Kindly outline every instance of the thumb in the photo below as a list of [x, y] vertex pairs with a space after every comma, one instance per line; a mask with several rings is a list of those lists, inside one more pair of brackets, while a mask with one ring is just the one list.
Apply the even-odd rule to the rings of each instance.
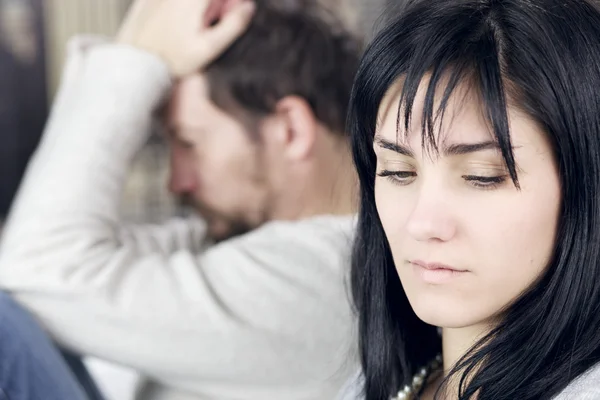
[[250, 0], [246, 0], [235, 6], [226, 12], [216, 25], [206, 30], [203, 34], [205, 42], [210, 44], [211, 60], [218, 57], [224, 51], [238, 38], [243, 34], [250, 24], [256, 7], [254, 1]]

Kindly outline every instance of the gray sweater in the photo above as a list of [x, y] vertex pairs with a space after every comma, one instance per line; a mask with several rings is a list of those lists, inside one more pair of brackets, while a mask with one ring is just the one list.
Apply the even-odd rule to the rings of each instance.
[[[600, 364], [598, 364], [576, 379], [566, 388], [562, 392], [555, 396], [553, 400], [600, 400]], [[362, 378], [360, 374], [356, 374], [347, 384], [338, 400], [361, 400]]]

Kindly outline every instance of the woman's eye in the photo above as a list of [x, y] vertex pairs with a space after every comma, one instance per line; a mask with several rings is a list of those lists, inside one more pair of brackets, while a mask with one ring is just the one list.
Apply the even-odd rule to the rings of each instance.
[[393, 183], [399, 185], [406, 185], [412, 182], [416, 176], [416, 173], [412, 171], [397, 171], [383, 170], [377, 174], [380, 177], [384, 177]]
[[463, 179], [473, 186], [477, 188], [488, 189], [492, 189], [497, 187], [506, 181], [507, 177], [506, 175], [489, 177], [490, 176], [463, 175]]
[[[493, 189], [499, 186], [505, 182], [508, 175], [494, 176], [463, 175], [462, 178], [473, 187], [481, 189]], [[399, 185], [407, 185], [413, 182], [417, 175], [415, 171], [401, 171], [383, 170], [376, 175], [386, 178], [393, 183]]]

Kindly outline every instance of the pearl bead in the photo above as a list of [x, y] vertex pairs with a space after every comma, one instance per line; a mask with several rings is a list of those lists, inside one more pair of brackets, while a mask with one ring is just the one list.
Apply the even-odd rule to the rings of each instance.
[[407, 385], [400, 391], [390, 400], [413, 400], [413, 392], [419, 392], [427, 380], [429, 374], [440, 367], [442, 360], [441, 355], [438, 355], [433, 361], [429, 363], [428, 367], [421, 368], [417, 374], [415, 374], [412, 380], [412, 385]]
[[408, 400], [408, 394], [407, 394], [403, 392], [399, 392], [395, 399], [393, 400]]

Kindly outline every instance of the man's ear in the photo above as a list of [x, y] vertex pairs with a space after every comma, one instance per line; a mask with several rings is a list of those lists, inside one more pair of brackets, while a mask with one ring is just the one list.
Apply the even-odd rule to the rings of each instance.
[[278, 125], [277, 139], [285, 157], [294, 160], [300, 160], [308, 158], [313, 151], [317, 138], [318, 124], [312, 109], [306, 100], [298, 96], [287, 96], [278, 101], [275, 108], [275, 113], [278, 121]]

